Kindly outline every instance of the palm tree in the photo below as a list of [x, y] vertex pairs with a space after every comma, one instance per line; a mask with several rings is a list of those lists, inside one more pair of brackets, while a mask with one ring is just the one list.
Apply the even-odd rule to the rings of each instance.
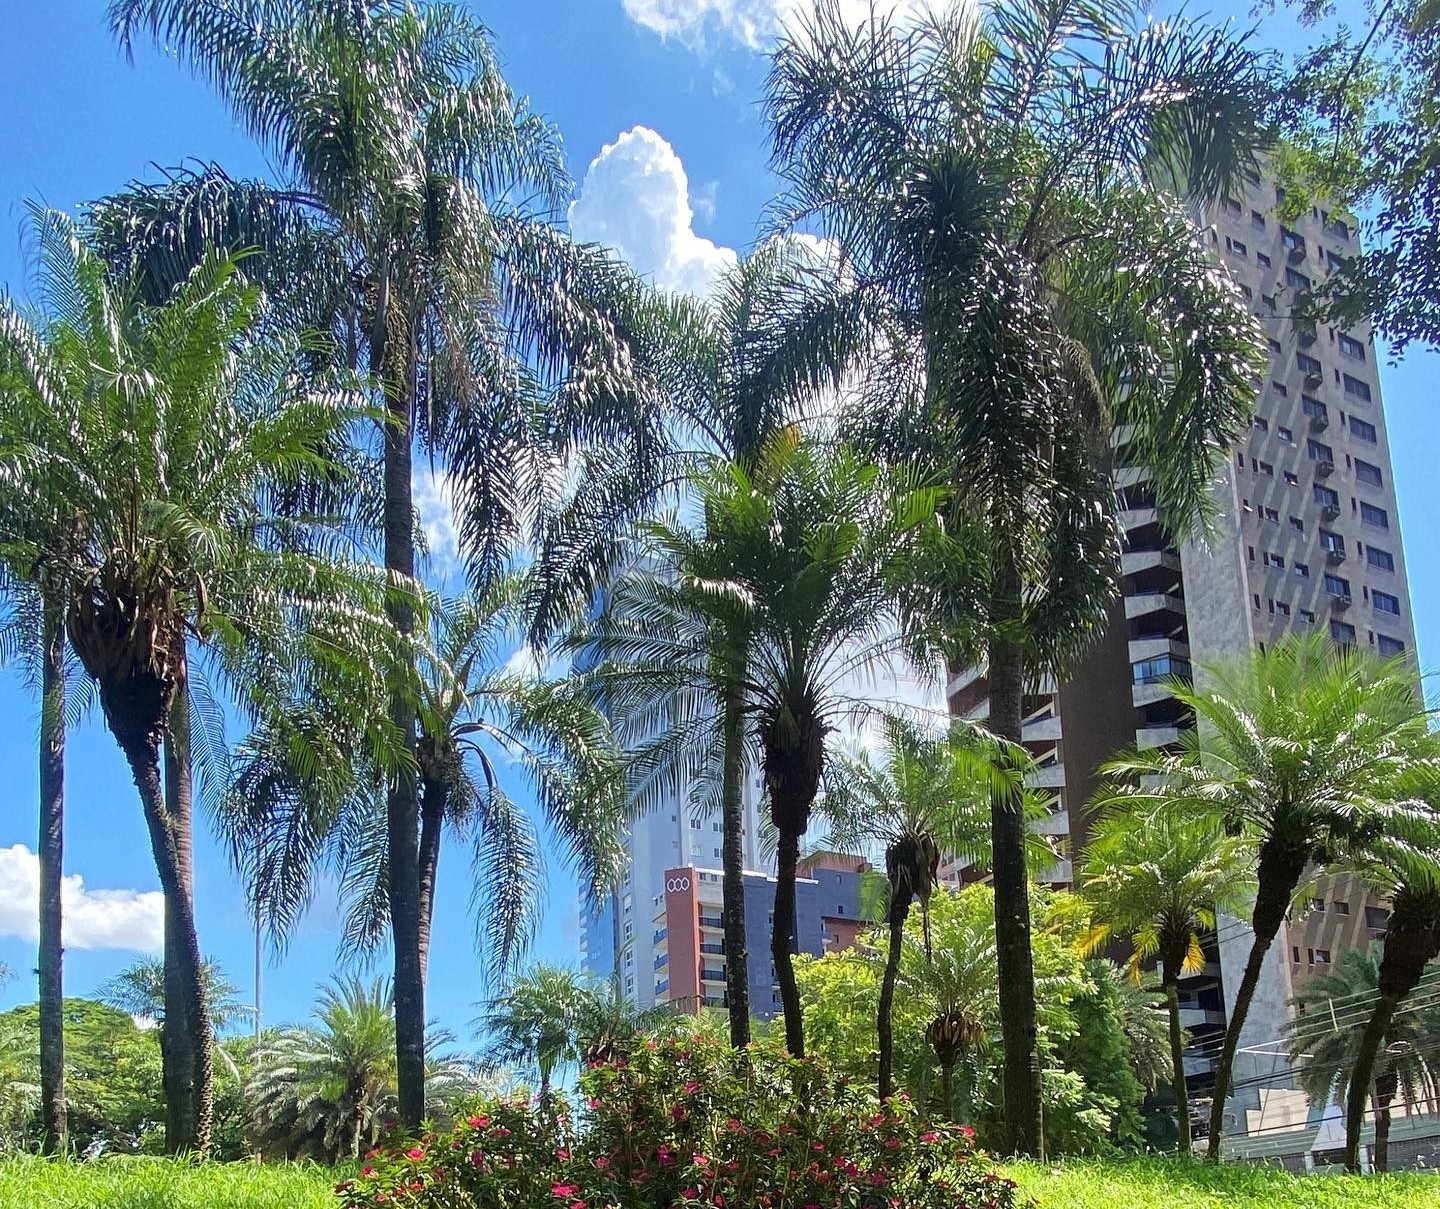
[[1101, 819], [1092, 833], [1080, 885], [1094, 912], [1095, 924], [1085, 942], [1089, 952], [1100, 950], [1113, 939], [1129, 940], [1131, 952], [1127, 968], [1137, 984], [1145, 964], [1157, 960], [1169, 1019], [1170, 1075], [1174, 1092], [1180, 1153], [1188, 1157], [1193, 1150], [1183, 1057], [1184, 1038], [1180, 1015], [1179, 979], [1204, 967], [1201, 935], [1214, 931], [1218, 913], [1241, 913], [1252, 896], [1253, 846], [1244, 838], [1227, 836], [1213, 816], [1187, 816], [1163, 812], [1115, 812]]
[[696, 478], [699, 519], [693, 526], [676, 519], [645, 525], [637, 568], [607, 593], [607, 609], [591, 632], [591, 663], [611, 662], [598, 675], [604, 691], [623, 713], [637, 701], [651, 705], [658, 750], [696, 742], [715, 733], [709, 716], [687, 714], [684, 694], [716, 683], [706, 637], [719, 625], [747, 635], [747, 659], [726, 669], [726, 675], [743, 670], [743, 709], [752, 718], [772, 821], [778, 834], [777, 879], [771, 946], [785, 1017], [787, 1049], [803, 1057], [803, 1019], [793, 968], [795, 880], [800, 848], [825, 765], [825, 736], [874, 706], [856, 699], [857, 679], [900, 650], [897, 592], [936, 493], [914, 489], [900, 476], [888, 476], [844, 448], [829, 450], [805, 443], [795, 432], [780, 432], [761, 450], [752, 471], [734, 462]]
[[[724, 274], [704, 300], [662, 295], [652, 302], [661, 317], [641, 330], [658, 336], [657, 346], [645, 352], [646, 362], [657, 366], [669, 406], [642, 417], [649, 426], [641, 438], [604, 451], [583, 469], [567, 499], [546, 525], [534, 569], [533, 636], [548, 640], [562, 617], [589, 611], [611, 572], [629, 526], [669, 497], [684, 495], [689, 476], [726, 460], [750, 468], [776, 432], [812, 421], [868, 338], [862, 314], [836, 270], [835, 259], [808, 241], [777, 239], [766, 242]], [[739, 617], [718, 618], [697, 638], [707, 644], [711, 669], [709, 703], [719, 735], [688, 752], [676, 753], [668, 776], [652, 767], [648, 788], [673, 792], [685, 773], [692, 782], [710, 783], [719, 748], [726, 994], [732, 1044], [739, 1049], [751, 1040], [744, 913], [743, 784], [746, 742], [741, 684], [750, 640]], [[641, 810], [653, 805], [649, 793], [637, 795]]]
[[[998, 780], [1022, 776], [1028, 765], [1023, 749], [1000, 758], [1002, 744], [978, 729], [955, 719], [945, 734], [922, 728], [898, 715], [887, 715], [881, 722], [883, 760], [876, 764], [867, 749], [833, 763], [817, 806], [829, 830], [828, 842], [844, 851], [866, 851], [876, 845], [884, 847], [887, 897], [885, 916], [889, 939], [877, 1010], [879, 1061], [878, 1089], [881, 1100], [893, 1094], [893, 1002], [910, 908], [917, 901], [923, 915], [926, 952], [930, 952], [928, 911], [942, 857], [983, 865], [989, 852], [989, 801]], [[1043, 838], [1032, 833], [1032, 856], [1053, 859], [1054, 852]], [[1033, 821], [1045, 816], [1044, 804], [1030, 796], [1027, 814]]]
[[337, 614], [356, 646], [387, 642], [377, 614], [400, 588], [357, 566], [311, 556], [304, 547], [325, 526], [309, 516], [280, 517], [268, 505], [315, 491], [362, 492], [328, 452], [342, 445], [348, 428], [367, 413], [344, 391], [320, 390], [288, 372], [302, 348], [297, 339], [255, 339], [262, 310], [259, 296], [236, 277], [233, 259], [207, 257], [162, 307], [145, 305], [129, 282], [114, 280], [64, 216], [46, 211], [35, 218], [41, 270], [34, 322], [7, 306], [0, 314], [4, 359], [11, 370], [0, 404], [0, 473], [8, 516], [44, 522], [6, 526], [12, 549], [66, 590], [62, 605], [67, 642], [96, 690], [107, 723], [135, 777], [166, 906], [166, 1016], [175, 1026], [166, 1031], [167, 1140], [172, 1148], [205, 1147], [208, 1134], [211, 1050], [193, 902], [189, 800], [167, 793], [161, 758], [189, 676], [191, 643], [208, 648], [220, 663], [239, 670], [248, 651], [266, 647], [273, 663], [285, 659], [308, 618]]
[[[132, 1017], [151, 1020], [163, 1031], [166, 1015], [165, 972], [163, 962], [154, 958], [143, 958], [128, 966], [101, 986], [95, 997]], [[239, 988], [229, 981], [218, 962], [212, 959], [203, 959], [201, 965], [201, 975], [205, 988], [205, 1000], [211, 1030], [216, 1033], [223, 1032], [253, 1013], [253, 1007], [239, 999]]]
[[[421, 964], [427, 965], [442, 841], [447, 832], [470, 847], [476, 938], [496, 977], [504, 974], [533, 939], [547, 881], [541, 840], [525, 806], [512, 795], [518, 783], [527, 783], [559, 846], [592, 889], [613, 884], [623, 852], [622, 829], [627, 817], [624, 769], [606, 720], [572, 678], [553, 679], [504, 661], [523, 633], [523, 581], [513, 576], [496, 581], [485, 595], [434, 602], [425, 643], [417, 651], [417, 679]], [[255, 892], [262, 916], [282, 938], [303, 914], [323, 865], [332, 868], [347, 906], [346, 949], [371, 952], [384, 941], [392, 910], [384, 794], [391, 748], [372, 739], [386, 728], [386, 685], [383, 676], [347, 676], [267, 712], [236, 758], [235, 777], [222, 810], [222, 824]]]
[[[357, 979], [335, 980], [320, 991], [312, 1024], [283, 1029], [263, 1040], [255, 1055], [255, 1068], [246, 1089], [262, 1151], [276, 1151], [291, 1159], [306, 1157], [329, 1163], [359, 1158], [364, 1148], [378, 1144], [385, 1126], [394, 1121], [396, 1089], [393, 995], [384, 979], [365, 984]], [[429, 1059], [426, 1070], [426, 1118], [443, 1122], [447, 1108], [457, 1097], [476, 1092], [482, 1084], [469, 1065], [456, 1058]], [[445, 1038], [433, 1030], [427, 1038], [432, 1049]]]
[[[1025, 688], [1047, 672], [1063, 675], [1099, 625], [1117, 584], [1119, 547], [1110, 469], [1117, 458], [1148, 467], [1167, 529], [1183, 535], [1206, 509], [1212, 475], [1247, 422], [1264, 350], [1262, 334], [1182, 204], [1157, 184], [1159, 179], [1196, 197], [1221, 188], [1245, 168], [1260, 130], [1263, 72], [1242, 37], [1183, 21], [1155, 24], [1137, 3], [1089, 6], [1069, 0], [1002, 0], [982, 7], [946, 6], [912, 27], [877, 18], [855, 25], [837, 0], [827, 0], [775, 53], [768, 88], [775, 164], [789, 184], [780, 221], [818, 229], [842, 250], [844, 266], [894, 339], [861, 388], [861, 430], [885, 453], [949, 485], [947, 529], [979, 525], [987, 538], [973, 575], [943, 569], [917, 597], [940, 652], [955, 670], [982, 660], [987, 670], [990, 728], [1003, 740], [1020, 743]], [[1040, 1153], [1040, 1072], [1023, 820], [1016, 796], [1000, 793], [992, 808], [992, 846], [1005, 1038], [1005, 1117], [1011, 1150]]]
[[[1376, 981], [1377, 994], [1373, 1008], [1356, 1043], [1354, 1064], [1349, 1076], [1346, 1101], [1346, 1167], [1353, 1172], [1359, 1172], [1359, 1152], [1366, 1102], [1372, 1090], [1372, 1077], [1382, 1046], [1387, 1051], [1404, 1038], [1395, 1036], [1393, 1024], [1404, 1000], [1410, 995], [1440, 952], [1440, 862], [1435, 855], [1440, 839], [1440, 820], [1430, 820], [1426, 826], [1398, 829], [1400, 834], [1383, 837], [1357, 864], [1368, 880], [1391, 903]], [[1389, 1061], [1373, 1080], [1377, 1116], [1375, 1142], [1377, 1155], [1387, 1149], [1390, 1104], [1397, 1088]]]
[[569, 1066], [611, 1061], [622, 1056], [638, 1037], [676, 1014], [665, 1008], [639, 1010], [623, 995], [616, 978], [596, 979], [563, 967], [538, 964], [513, 980], [507, 991], [490, 1002], [486, 1014], [476, 1022], [490, 1038], [489, 1054], [497, 1064], [536, 1070], [541, 1098], [549, 1097], [555, 1075]]
[[[336, 5], [328, 0], [111, 0], [110, 25], [124, 47], [146, 33], [185, 59], [216, 88], [242, 125], [279, 158], [291, 186], [267, 193], [247, 183], [238, 198], [214, 172], [175, 182], [162, 197], [119, 198], [108, 208], [111, 227], [139, 246], [134, 258], [150, 270], [186, 260], [197, 240], [246, 247], [277, 239], [266, 251], [287, 263], [264, 274], [290, 282], [291, 301], [302, 291], [335, 301], [329, 321], [352, 360], [365, 351], [372, 380], [383, 397], [383, 563], [391, 573], [409, 581], [416, 571], [411, 461], [415, 434], [444, 455], [471, 585], [482, 592], [505, 567], [514, 539], [535, 517], [554, 453], [608, 435], [633, 376], [616, 310], [633, 319], [631, 279], [608, 256], [573, 244], [550, 224], [569, 186], [555, 132], [506, 86], [488, 30], [459, 6], [388, 0]], [[413, 1130], [423, 1115], [424, 986], [421, 953], [420, 811], [414, 761], [414, 669], [402, 658], [390, 677], [390, 721], [413, 758], [396, 762], [387, 789], [387, 889], [393, 954], [402, 1121]], [[414, 610], [401, 599], [390, 610], [402, 638], [414, 633]], [[333, 238], [329, 251], [288, 237], [319, 225]]]
[[[1382, 958], [1381, 945], [1373, 944], [1366, 949], [1348, 949], [1333, 966], [1313, 974], [1291, 1002], [1293, 1014], [1287, 1026], [1290, 1059], [1299, 1066], [1301, 1084], [1312, 1104], [1324, 1107], [1347, 1099], [1361, 1056], [1365, 1030], [1356, 1026], [1373, 1016], [1373, 1005], [1379, 1001]], [[1364, 1095], [1373, 1096], [1375, 1109], [1373, 1166], [1376, 1171], [1388, 1171], [1388, 1140], [1393, 1102], [1397, 1094], [1411, 1104], [1440, 1097], [1440, 1063], [1436, 1062], [1435, 1047], [1440, 1038], [1440, 1010], [1428, 999], [1392, 1014], [1383, 1034], [1384, 1060]], [[1436, 972], [1433, 968], [1426, 974], [1427, 982]]]
[[1323, 636], [1288, 638], [1260, 652], [1206, 670], [1209, 688], [1175, 682], [1171, 691], [1197, 719], [1176, 750], [1141, 751], [1106, 765], [1106, 775], [1120, 782], [1101, 802], [1145, 815], [1166, 814], [1214, 819], [1227, 833], [1244, 838], [1256, 848], [1256, 894], [1250, 920], [1254, 936], [1216, 1067], [1207, 1157], [1218, 1160], [1233, 1058], [1265, 958], [1307, 870], [1368, 852], [1381, 837], [1399, 827], [1425, 824], [1433, 815], [1426, 802], [1413, 794], [1418, 771], [1434, 769], [1435, 746], [1410, 670], [1402, 660], [1383, 661], [1336, 647]]

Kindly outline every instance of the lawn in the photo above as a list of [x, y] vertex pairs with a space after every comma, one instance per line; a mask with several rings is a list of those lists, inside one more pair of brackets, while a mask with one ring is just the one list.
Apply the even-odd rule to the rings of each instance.
[[[1278, 1170], [1233, 1166], [1178, 1165], [1173, 1162], [1136, 1160], [1123, 1162], [1073, 1161], [1051, 1165], [1018, 1164], [1007, 1168], [1042, 1209], [1440, 1209], [1440, 1177], [1411, 1174], [1377, 1178], [1326, 1176], [1294, 1177]], [[319, 1167], [236, 1164], [202, 1167], [156, 1159], [117, 1159], [82, 1165], [61, 1165], [26, 1159], [0, 1159], [0, 1209], [332, 1209], [335, 1173]]]

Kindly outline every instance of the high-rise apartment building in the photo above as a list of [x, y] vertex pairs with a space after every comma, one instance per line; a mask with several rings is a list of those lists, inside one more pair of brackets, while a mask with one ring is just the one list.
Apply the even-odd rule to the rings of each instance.
[[[1072, 862], [1081, 858], [1085, 839], [1085, 804], [1096, 789], [1096, 768], [1119, 749], [1173, 744], [1190, 722], [1166, 686], [1171, 677], [1203, 679], [1203, 666], [1299, 631], [1328, 633], [1335, 642], [1390, 656], [1414, 651], [1414, 634], [1375, 350], [1367, 325], [1348, 330], [1304, 318], [1306, 295], [1357, 250], [1355, 233], [1344, 219], [1318, 206], [1284, 222], [1275, 213], [1281, 196], [1272, 182], [1258, 180], [1207, 207], [1208, 238], [1264, 326], [1271, 356], [1251, 431], [1234, 449], [1216, 487], [1217, 523], [1208, 538], [1172, 545], [1163, 533], [1148, 469], [1127, 461], [1123, 432], [1117, 437], [1115, 482], [1125, 539], [1121, 591], [1099, 640], [1065, 683], [1036, 682], [1026, 697], [1024, 741], [1041, 762], [1039, 782], [1053, 797], [1045, 829], [1063, 840]], [[1273, 1126], [1277, 1111], [1306, 1119], [1303, 1096], [1286, 1088], [1282, 1038], [1292, 997], [1310, 973], [1384, 930], [1385, 907], [1354, 884], [1334, 881], [1318, 890], [1310, 912], [1288, 924], [1273, 947], [1242, 1037], [1226, 1131], [1245, 1132]], [[1203, 1097], [1252, 937], [1246, 922], [1226, 920], [1208, 946], [1206, 968], [1182, 987], [1183, 1018], [1193, 1037], [1187, 1068], [1193, 1095]], [[975, 718], [989, 712], [985, 671], [981, 666], [956, 677], [948, 686], [953, 706]], [[1065, 881], [1073, 864], [1041, 876]]]

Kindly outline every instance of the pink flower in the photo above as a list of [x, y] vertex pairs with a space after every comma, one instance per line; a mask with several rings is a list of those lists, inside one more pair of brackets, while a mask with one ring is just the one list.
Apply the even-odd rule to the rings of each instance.
[[495, 1128], [494, 1133], [499, 1137], [507, 1137], [511, 1136], [511, 1131], [507, 1128], [502, 1126]]
[[604, 1156], [599, 1156], [594, 1161], [595, 1167], [600, 1170], [605, 1170], [609, 1168], [610, 1164], [609, 1158]]
[[671, 1117], [677, 1122], [685, 1119], [687, 1114], [683, 1105], [677, 1104], [671, 1110]]
[[479, 1166], [484, 1162], [484, 1155], [481, 1150], [477, 1149], [471, 1152], [470, 1161], [472, 1165]]
[[921, 1143], [932, 1143], [937, 1142], [940, 1138], [940, 1134], [932, 1130], [921, 1134], [920, 1139]]
[[480, 1129], [487, 1127], [489, 1124], [489, 1120], [488, 1116], [480, 1115], [467, 1118], [467, 1123], [471, 1128]]
[[586, 1202], [582, 1200], [578, 1200], [571, 1203], [568, 1209], [586, 1209]]
[[682, 1198], [686, 1200], [698, 1200], [700, 1195], [699, 1188], [691, 1187], [682, 1191]]
[[552, 1186], [552, 1194], [558, 1198], [569, 1198], [574, 1196], [580, 1189], [576, 1186], [565, 1184], [557, 1183]]
[[570, 1159], [570, 1153], [568, 1149], [562, 1148], [558, 1148], [555, 1152], [555, 1158], [562, 1161]]
[[684, 1089], [685, 1095], [692, 1095], [699, 1090], [700, 1084], [694, 1080], [686, 1083]]
[[412, 1160], [420, 1160], [425, 1157], [425, 1153], [423, 1149], [417, 1147], [413, 1147], [406, 1151], [406, 1157]]
[[703, 1168], [709, 1165], [710, 1161], [709, 1157], [703, 1154], [696, 1154], [693, 1159], [693, 1162], [698, 1166]]
[[968, 1140], [973, 1139], [975, 1135], [975, 1132], [973, 1128], [967, 1125], [961, 1125], [960, 1130], [963, 1137]]
[[364, 1177], [374, 1176], [375, 1170], [373, 1166], [366, 1166], [362, 1167], [361, 1174]]

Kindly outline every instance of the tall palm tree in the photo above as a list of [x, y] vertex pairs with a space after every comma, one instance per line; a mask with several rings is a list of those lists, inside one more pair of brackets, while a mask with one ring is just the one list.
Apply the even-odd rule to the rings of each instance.
[[[393, 998], [387, 982], [378, 979], [369, 984], [351, 979], [334, 981], [321, 989], [314, 1013], [314, 1023], [279, 1030], [262, 1041], [246, 1091], [254, 1117], [257, 1140], [263, 1151], [332, 1163], [359, 1158], [364, 1148], [379, 1143], [384, 1127], [395, 1120], [395, 1054]], [[476, 1092], [482, 1085], [470, 1065], [456, 1058], [430, 1059], [426, 1072], [427, 1119], [443, 1120], [448, 1105], [458, 1097]], [[432, 1050], [445, 1039], [432, 1030], [429, 1040]]]
[[[563, 616], [589, 611], [612, 570], [630, 525], [684, 491], [690, 475], [726, 460], [750, 468], [777, 431], [813, 422], [868, 339], [865, 316], [838, 273], [835, 258], [808, 240], [777, 239], [766, 242], [724, 274], [704, 299], [661, 295], [652, 304], [664, 317], [639, 329], [659, 342], [644, 358], [655, 366], [669, 406], [638, 417], [646, 424], [642, 438], [601, 451], [584, 469], [546, 526], [534, 570], [534, 636], [546, 640]], [[700, 784], [712, 783], [717, 749], [722, 830], [722, 911], [731, 1042], [738, 1049], [751, 1039], [744, 908], [743, 781], [746, 752], [742, 681], [749, 640], [740, 616], [718, 617], [701, 639], [708, 643], [717, 743], [710, 740], [676, 756], [668, 777], [655, 767], [650, 784], [657, 792], [674, 792], [683, 777]], [[642, 809], [652, 804], [648, 793], [637, 795]]]
[[[818, 229], [842, 250], [845, 270], [873, 303], [894, 343], [862, 389], [862, 429], [882, 450], [950, 485], [948, 528], [980, 523], [988, 539], [973, 575], [941, 574], [922, 595], [939, 650], [956, 670], [981, 659], [988, 675], [990, 728], [1003, 740], [1020, 742], [1025, 688], [1046, 672], [1062, 674], [1097, 628], [1117, 585], [1119, 544], [1109, 470], [1115, 454], [1149, 467], [1166, 528], [1183, 535], [1206, 508], [1212, 475], [1245, 425], [1264, 351], [1262, 334], [1182, 203], [1159, 188], [1158, 179], [1195, 197], [1221, 188], [1248, 165], [1265, 93], [1260, 61], [1241, 36], [1181, 20], [1157, 25], [1131, 0], [1098, 6], [1071, 0], [1003, 0], [981, 7], [945, 6], [912, 27], [877, 18], [855, 25], [837, 0], [827, 0], [776, 52], [767, 91], [776, 167], [789, 184], [779, 221]], [[993, 799], [992, 838], [1005, 1051], [1005, 1117], [1011, 1150], [1041, 1151], [1038, 1040], [1022, 815], [1014, 794]]]
[[697, 478], [698, 516], [692, 525], [678, 518], [644, 525], [638, 569], [610, 588], [605, 612], [591, 631], [592, 656], [604, 691], [622, 712], [640, 703], [649, 707], [658, 750], [715, 733], [709, 717], [686, 714], [686, 692], [709, 691], [715, 672], [706, 639], [719, 625], [747, 635], [748, 657], [725, 670], [742, 672], [744, 710], [752, 719], [772, 822], [778, 834], [777, 879], [771, 949], [784, 1010], [787, 1048], [798, 1057], [804, 1053], [803, 1022], [792, 962], [797, 862], [825, 764], [825, 735], [875, 707], [861, 699], [860, 679], [901, 652], [897, 596], [937, 493], [913, 488], [902, 476], [884, 474], [845, 448], [823, 449], [786, 430], [770, 440], [750, 469], [732, 462]]
[[167, 799], [161, 758], [196, 643], [238, 667], [244, 651], [264, 646], [281, 660], [305, 618], [335, 614], [356, 640], [385, 645], [379, 610], [401, 587], [359, 567], [312, 556], [304, 547], [326, 524], [312, 516], [282, 517], [269, 507], [319, 484], [342, 493], [362, 490], [329, 455], [364, 412], [352, 395], [298, 381], [290, 372], [300, 343], [253, 338], [263, 310], [258, 295], [237, 278], [233, 259], [207, 257], [162, 306], [144, 305], [130, 282], [114, 280], [65, 216], [46, 211], [36, 218], [41, 269], [34, 322], [7, 306], [0, 315], [6, 361], [14, 370], [0, 399], [0, 475], [10, 516], [67, 517], [60, 540], [40, 541], [38, 529], [20, 522], [6, 536], [55, 582], [67, 586], [61, 609], [67, 640], [96, 691], [108, 726], [135, 777], [166, 906], [166, 1015], [174, 1026], [166, 1031], [167, 1140], [171, 1148], [204, 1148], [208, 1140], [211, 1050], [193, 902], [189, 813]]
[[[892, 1095], [894, 1042], [892, 1012], [906, 926], [912, 905], [918, 902], [924, 919], [925, 949], [930, 952], [928, 911], [941, 859], [958, 859], [983, 867], [989, 855], [989, 803], [997, 783], [1009, 778], [1022, 779], [1029, 763], [1023, 750], [1001, 756], [1002, 744], [977, 728], [954, 719], [946, 733], [918, 725], [896, 714], [881, 720], [882, 755], [878, 764], [867, 749], [833, 763], [817, 806], [829, 833], [827, 841], [843, 851], [867, 851], [882, 845], [885, 856], [887, 948], [877, 1010], [879, 1061], [878, 1090], [881, 1100]], [[1054, 852], [1042, 837], [1031, 833], [1032, 859], [1054, 858]], [[1027, 802], [1027, 816], [1034, 822], [1045, 815], [1044, 805], [1032, 795]]]
[[1208, 688], [1176, 682], [1171, 690], [1197, 720], [1175, 751], [1141, 751], [1106, 765], [1106, 775], [1120, 782], [1101, 801], [1146, 815], [1167, 814], [1214, 819], [1227, 833], [1244, 838], [1256, 848], [1256, 894], [1250, 918], [1253, 939], [1216, 1067], [1207, 1156], [1218, 1160], [1233, 1059], [1265, 957], [1284, 920], [1303, 877], [1313, 867], [1364, 854], [1395, 828], [1426, 825], [1432, 809], [1414, 790], [1422, 774], [1434, 776], [1436, 748], [1411, 672], [1402, 659], [1385, 662], [1336, 647], [1323, 636], [1288, 638], [1264, 650], [1205, 670]]
[[[572, 678], [549, 678], [505, 660], [524, 633], [522, 579], [512, 576], [496, 581], [485, 595], [433, 602], [425, 642], [416, 650], [417, 772], [420, 796], [419, 866], [420, 958], [423, 972], [428, 961], [439, 861], [446, 832], [471, 849], [472, 904], [478, 944], [496, 977], [507, 972], [533, 939], [547, 882], [540, 835], [514, 790], [528, 783], [554, 840], [593, 890], [613, 884], [623, 852], [622, 829], [628, 816], [623, 765], [606, 720]], [[347, 667], [340, 679], [269, 709], [237, 755], [235, 776], [221, 811], [223, 827], [271, 928], [284, 938], [309, 904], [316, 880], [327, 866], [337, 876], [346, 912], [346, 948], [370, 953], [385, 940], [393, 908], [388, 873], [391, 851], [384, 817], [389, 745], [374, 740], [387, 726], [384, 676], [351, 676]]]
[[1137, 983], [1146, 964], [1157, 960], [1169, 1019], [1170, 1075], [1174, 1091], [1180, 1153], [1188, 1157], [1193, 1151], [1183, 1058], [1184, 1038], [1180, 1014], [1179, 979], [1204, 967], [1201, 935], [1214, 931], [1218, 913], [1240, 914], [1253, 894], [1254, 846], [1245, 838], [1227, 836], [1213, 817], [1133, 812], [1113, 812], [1099, 821], [1092, 834], [1079, 884], [1093, 911], [1095, 923], [1085, 943], [1091, 953], [1116, 938], [1130, 942], [1129, 971]]
[[[276, 156], [289, 178], [286, 189], [262, 195], [249, 185], [240, 205], [212, 174], [179, 183], [157, 207], [151, 199], [121, 199], [110, 210], [115, 226], [142, 244], [137, 259], [148, 267], [182, 261], [196, 237], [234, 247], [257, 245], [250, 222], [283, 243], [269, 254], [293, 260], [300, 274], [289, 289], [336, 300], [330, 320], [352, 358], [363, 354], [383, 402], [383, 562], [388, 571], [407, 580], [416, 574], [411, 454], [417, 433], [444, 455], [471, 585], [481, 592], [504, 569], [514, 540], [535, 517], [554, 454], [608, 433], [633, 378], [616, 309], [633, 319], [631, 279], [597, 250], [577, 247], [549, 223], [569, 187], [555, 132], [508, 89], [486, 28], [458, 6], [386, 0], [337, 5], [326, 0], [111, 0], [110, 25], [124, 47], [146, 34], [171, 49], [211, 83], [242, 125]], [[387, 792], [387, 869], [403, 1122], [414, 1129], [423, 1115], [424, 982], [421, 955], [420, 811], [415, 770], [414, 668], [401, 659], [390, 678], [390, 722], [413, 757], [394, 764]], [[306, 216], [330, 233], [338, 253], [284, 242]], [[397, 600], [392, 619], [404, 638], [414, 633], [414, 609]]]
[[[1346, 1167], [1353, 1172], [1359, 1172], [1359, 1150], [1366, 1103], [1373, 1086], [1377, 1112], [1376, 1150], [1388, 1146], [1388, 1137], [1382, 1137], [1379, 1118], [1384, 1117], [1388, 1134], [1388, 1114], [1395, 1087], [1388, 1062], [1372, 1081], [1379, 1053], [1397, 1041], [1392, 1028], [1403, 1001], [1412, 993], [1440, 951], [1440, 861], [1435, 854], [1440, 843], [1440, 818], [1418, 828], [1399, 828], [1400, 834], [1383, 837], [1358, 865], [1371, 884], [1390, 901], [1390, 909], [1376, 981], [1377, 994], [1372, 1011], [1358, 1039], [1346, 1094]], [[1435, 801], [1433, 774], [1428, 796]]]
[[[1347, 949], [1334, 965], [1309, 977], [1291, 1003], [1293, 1013], [1287, 1027], [1289, 1058], [1299, 1066], [1301, 1084], [1313, 1106], [1328, 1107], [1331, 1103], [1346, 1100], [1360, 1063], [1366, 1030], [1359, 1025], [1373, 1016], [1380, 994], [1382, 947], [1373, 944], [1366, 949]], [[1388, 1142], [1393, 1104], [1397, 1095], [1411, 1105], [1440, 1097], [1440, 1068], [1435, 1049], [1440, 1040], [1440, 1010], [1429, 997], [1392, 1013], [1383, 1033], [1384, 1056], [1373, 1080], [1363, 1085], [1366, 1096], [1373, 1096], [1375, 1110], [1373, 1169], [1382, 1172], [1388, 1170]], [[1433, 967], [1426, 973], [1427, 985], [1437, 972]]]

